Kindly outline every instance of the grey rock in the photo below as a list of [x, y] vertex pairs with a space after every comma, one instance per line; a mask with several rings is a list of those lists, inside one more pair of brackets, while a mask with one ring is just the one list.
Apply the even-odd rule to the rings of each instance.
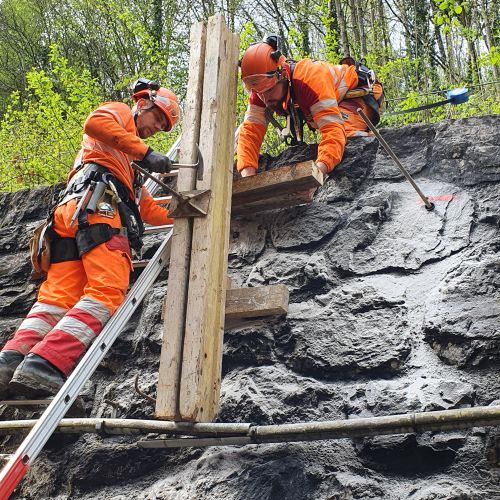
[[[434, 139], [435, 131], [434, 127], [430, 125], [412, 125], [402, 128], [401, 127], [381, 130], [381, 134], [402, 164], [411, 175], [421, 172], [429, 163], [432, 151], [431, 146]], [[403, 175], [383, 147], [380, 145], [378, 149], [373, 170], [370, 177], [374, 179], [402, 179]]]
[[493, 363], [498, 367], [498, 351], [500, 347], [500, 334], [499, 325], [500, 281], [499, 277], [500, 261], [499, 256], [500, 240], [497, 239], [484, 244], [467, 252], [459, 265], [446, 274], [439, 287], [431, 294], [426, 302], [426, 312], [423, 330], [426, 339], [441, 358], [447, 362], [460, 366], [475, 367], [487, 363]]
[[276, 424], [280, 423], [341, 418], [344, 401], [343, 392], [337, 390], [333, 387], [310, 378], [295, 375], [279, 365], [230, 371], [224, 378], [221, 389], [221, 410], [219, 418], [224, 421], [260, 422], [264, 424]]
[[254, 262], [264, 249], [266, 241], [266, 236], [267, 232], [263, 225], [259, 220], [245, 219], [237, 219], [231, 221], [229, 248], [229, 259], [231, 268], [236, 268], [246, 264], [250, 264]]
[[489, 182], [498, 182], [500, 178], [500, 118], [497, 114], [493, 116], [475, 117], [453, 121], [445, 121], [436, 125], [436, 132], [435, 139], [432, 144], [432, 167], [429, 173], [433, 178], [455, 183], [460, 186], [469, 186]]
[[[287, 318], [260, 319], [225, 333], [220, 422], [251, 422], [258, 425], [349, 419], [499, 404], [500, 398], [498, 315], [499, 117], [484, 118], [383, 130], [384, 136], [437, 208], [429, 213], [373, 137], [350, 140], [342, 163], [336, 167], [309, 206], [232, 220], [230, 239], [229, 272], [234, 287], [284, 283], [291, 292]], [[136, 447], [136, 436], [119, 437], [55, 435], [31, 467], [17, 497], [87, 500], [156, 500], [339, 499], [415, 500], [458, 499], [500, 500], [500, 434], [492, 427], [466, 430], [295, 443], [148, 451]], [[160, 309], [167, 287], [165, 271], [156, 282], [82, 392], [89, 417], [154, 419], [154, 403], [134, 391], [135, 376], [143, 393], [155, 398], [164, 325]], [[7, 340], [35, 299], [37, 283], [30, 280], [26, 246], [33, 227], [44, 218], [52, 191], [51, 187], [0, 194], [0, 340]], [[289, 149], [267, 168], [315, 157], [316, 147]], [[38, 418], [41, 413], [0, 406], [1, 420]], [[21, 442], [22, 437], [1, 436], [0, 445], [8, 454]], [[146, 237], [146, 258], [158, 247], [159, 237]]]
[[386, 415], [392, 413], [398, 413], [435, 411], [470, 407], [476, 405], [476, 392], [472, 384], [465, 382], [440, 378], [435, 378], [427, 377], [418, 377], [414, 380], [371, 381], [366, 384], [353, 386], [349, 392], [347, 410], [350, 415], [355, 415], [359, 417], [368, 417]]
[[292, 296], [292, 300], [297, 301], [304, 295], [308, 295], [322, 293], [328, 290], [335, 279], [330, 273], [326, 260], [322, 253], [313, 254], [309, 256], [301, 253], [270, 253], [259, 261], [250, 271], [246, 284], [249, 286], [256, 286], [270, 284], [286, 284]]
[[440, 192], [452, 197], [452, 200], [436, 201], [435, 211], [427, 212], [409, 184], [399, 185], [397, 192], [389, 186], [380, 185], [377, 189], [381, 194], [372, 196], [373, 204], [358, 203], [356, 211], [351, 215], [346, 224], [346, 231], [338, 233], [329, 244], [329, 254], [334, 265], [357, 274], [364, 274], [389, 270], [416, 270], [426, 263], [442, 259], [466, 246], [469, 242], [469, 236], [473, 219], [473, 205], [468, 195], [464, 192], [459, 192], [452, 186], [436, 183], [422, 182], [421, 187], [428, 196], [438, 197]]
[[472, 487], [462, 482], [451, 481], [446, 479], [443, 479], [431, 485], [425, 484], [419, 484], [416, 488], [412, 488], [404, 498], [408, 500], [481, 500], [492, 499], [496, 497], [479, 492]]
[[300, 248], [301, 246], [313, 244], [332, 234], [339, 227], [342, 222], [342, 217], [339, 211], [327, 205], [318, 203], [311, 203], [311, 204], [287, 210], [283, 210], [278, 213], [271, 227], [271, 237], [273, 245], [278, 249]]
[[344, 288], [334, 293], [330, 303], [324, 308], [311, 304], [315, 313], [309, 314], [302, 309], [295, 314], [293, 308], [277, 337], [277, 346], [280, 358], [295, 371], [321, 379], [348, 378], [370, 373], [383, 373], [387, 376], [395, 375], [403, 368], [404, 362], [410, 351], [409, 333], [407, 328], [406, 307], [399, 301], [386, 298], [377, 294], [372, 290], [355, 291]]
[[349, 201], [353, 201], [357, 193], [362, 187], [368, 176], [372, 171], [377, 150], [377, 140], [373, 137], [356, 137], [348, 140], [342, 161], [333, 171], [329, 176], [328, 181], [321, 186], [315, 196], [315, 201], [331, 203], [335, 203]]

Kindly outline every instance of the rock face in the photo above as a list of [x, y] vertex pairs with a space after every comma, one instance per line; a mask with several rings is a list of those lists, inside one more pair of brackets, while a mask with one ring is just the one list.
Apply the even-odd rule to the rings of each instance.
[[[500, 120], [498, 116], [384, 130], [383, 135], [437, 207], [429, 213], [374, 138], [356, 138], [348, 144], [344, 159], [309, 205], [231, 221], [229, 273], [236, 287], [281, 283], [289, 286], [291, 301], [288, 317], [255, 322], [225, 333], [220, 421], [275, 424], [365, 417], [496, 404], [500, 403], [500, 252]], [[16, 498], [214, 500], [391, 499], [426, 500], [443, 499], [500, 499], [500, 435], [494, 427], [468, 430], [285, 444], [176, 450], [142, 450], [129, 437], [71, 436], [55, 435], [29, 471]], [[160, 305], [166, 289], [166, 276], [161, 276], [85, 389], [83, 395], [89, 417], [153, 418], [153, 406], [134, 391], [134, 377], [139, 374], [141, 389], [154, 397], [161, 346]], [[0, 195], [0, 279], [1, 343], [7, 339], [34, 301], [37, 284], [29, 280], [27, 244], [30, 232], [43, 217], [51, 190], [43, 188]], [[314, 156], [314, 146], [301, 151], [287, 151], [280, 159], [264, 158], [266, 169]], [[2, 420], [30, 418], [38, 415], [0, 406]], [[13, 449], [21, 437], [2, 437], [2, 452]]]

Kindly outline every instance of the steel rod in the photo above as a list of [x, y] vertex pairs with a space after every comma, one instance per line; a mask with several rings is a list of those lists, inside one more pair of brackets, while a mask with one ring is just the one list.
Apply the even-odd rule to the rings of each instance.
[[432, 211], [435, 206], [423, 193], [415, 182], [412, 177], [397, 157], [391, 148], [361, 108], [357, 108], [357, 112], [365, 122], [368, 127], [374, 134], [380, 143], [392, 159], [396, 165], [400, 170], [404, 176], [410, 183], [413, 187], [424, 203], [425, 207], [428, 211]]
[[137, 163], [133, 162], [131, 164], [133, 168], [139, 172], [146, 177], [165, 189], [165, 190], [178, 199], [185, 201], [186, 197], [172, 188], [166, 184], [149, 172], [141, 167]]

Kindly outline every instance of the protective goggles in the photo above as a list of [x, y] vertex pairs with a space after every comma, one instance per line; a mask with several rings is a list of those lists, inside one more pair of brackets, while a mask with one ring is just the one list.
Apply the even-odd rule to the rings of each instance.
[[263, 93], [271, 89], [277, 84], [278, 80], [278, 75], [276, 71], [271, 73], [261, 74], [256, 74], [245, 77], [242, 80], [244, 86], [247, 92], [255, 91], [258, 94]]

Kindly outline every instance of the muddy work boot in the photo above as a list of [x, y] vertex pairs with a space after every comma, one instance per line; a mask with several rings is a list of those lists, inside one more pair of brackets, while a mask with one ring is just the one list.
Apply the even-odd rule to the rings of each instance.
[[36, 398], [56, 394], [64, 384], [66, 379], [62, 372], [49, 362], [40, 356], [30, 353], [16, 369], [9, 385], [9, 392], [17, 396], [23, 396], [27, 398]]
[[0, 352], [0, 398], [2, 398], [7, 394], [9, 386], [10, 381], [14, 372], [19, 364], [23, 361], [24, 355], [14, 350], [4, 350]]

